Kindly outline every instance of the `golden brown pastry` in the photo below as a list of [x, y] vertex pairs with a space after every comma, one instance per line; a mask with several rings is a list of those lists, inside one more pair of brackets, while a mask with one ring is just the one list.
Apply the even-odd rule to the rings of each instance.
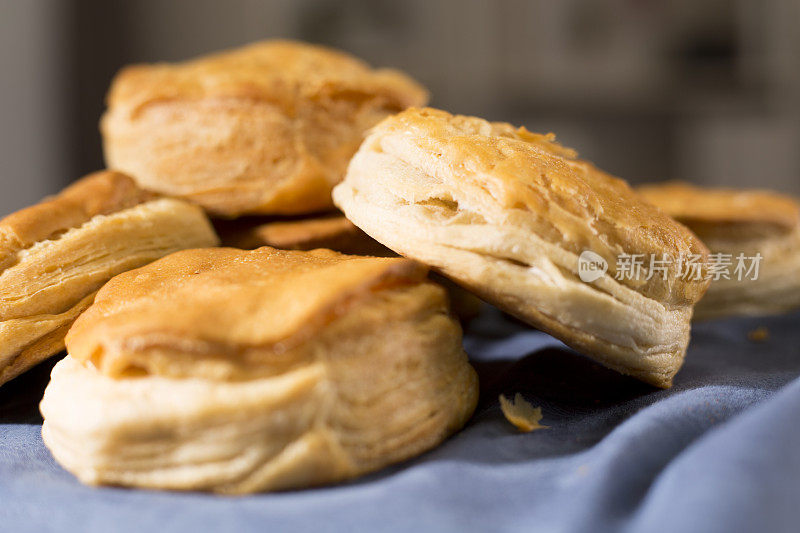
[[765, 191], [703, 188], [679, 182], [669, 182], [639, 187], [638, 193], [696, 233], [711, 251], [710, 263], [715, 266], [710, 273], [712, 280], [709, 290], [696, 307], [695, 318], [701, 319], [735, 315], [759, 315], [784, 312], [800, 305], [800, 204], [791, 197]]
[[395, 254], [370, 237], [339, 213], [321, 216], [295, 219], [279, 219], [259, 217], [246, 217], [233, 220], [216, 220], [214, 223], [223, 245], [245, 249], [253, 249], [264, 246], [293, 250], [310, 250], [318, 248], [328, 248], [342, 253], [383, 257]]
[[215, 245], [218, 240], [202, 210], [183, 201], [159, 198], [138, 188], [130, 178], [120, 173], [104, 171], [83, 178], [56, 196], [10, 215], [0, 221], [0, 385], [45, 359], [63, 350], [66, 331], [78, 315], [90, 305], [97, 290], [114, 275], [138, 267], [177, 250]]
[[[553, 142], [552, 136], [539, 135], [501, 123], [492, 123], [473, 117], [455, 116], [433, 109], [411, 109], [387, 119], [373, 129], [350, 164], [345, 181], [334, 189], [334, 200], [350, 220], [375, 239], [399, 253], [430, 265], [487, 301], [548, 332], [609, 367], [661, 387], [668, 387], [682, 363], [688, 341], [693, 304], [703, 295], [709, 281], [680, 278], [678, 260], [651, 277], [648, 264], [634, 277], [617, 267], [623, 254], [676, 258], [689, 251], [705, 257], [707, 250], [692, 233], [640, 198], [624, 182], [575, 157], [574, 152]], [[608, 268], [595, 279], [585, 282], [579, 278], [579, 256], [592, 251]]]
[[428, 93], [418, 84], [397, 70], [374, 69], [350, 55], [323, 47], [288, 41], [268, 41], [178, 64], [137, 65], [123, 69], [114, 80], [108, 98], [108, 110], [101, 122], [107, 166], [127, 172], [146, 188], [193, 201], [217, 215], [310, 213], [331, 208], [330, 188], [342, 179], [347, 163], [363, 139], [365, 131], [386, 116], [413, 105], [425, 104]]
[[426, 280], [426, 267], [407, 259], [345, 256], [328, 250], [282, 251], [265, 247], [251, 252], [224, 248], [180, 252], [111, 280], [70, 330], [67, 340], [69, 356], [55, 366], [42, 403], [44, 441], [58, 461], [85, 483], [236, 493], [300, 488], [342, 481], [414, 456], [433, 447], [462, 426], [470, 416], [477, 402], [477, 379], [461, 347], [461, 329], [449, 315], [444, 289]]

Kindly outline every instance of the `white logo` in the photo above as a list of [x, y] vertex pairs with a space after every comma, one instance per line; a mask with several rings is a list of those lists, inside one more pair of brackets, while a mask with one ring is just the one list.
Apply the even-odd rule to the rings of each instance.
[[606, 260], [601, 256], [594, 252], [589, 250], [585, 250], [580, 255], [578, 261], [578, 274], [580, 279], [584, 282], [589, 283], [598, 279], [607, 272], [608, 264]]

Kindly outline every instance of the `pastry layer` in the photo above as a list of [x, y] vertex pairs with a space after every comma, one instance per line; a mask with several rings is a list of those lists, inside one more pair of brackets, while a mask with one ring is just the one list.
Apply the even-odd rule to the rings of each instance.
[[[766, 191], [702, 188], [679, 182], [668, 182], [640, 187], [638, 191], [643, 197], [695, 232], [712, 252], [729, 279], [722, 277], [713, 281], [706, 294], [696, 307], [695, 319], [705, 319], [736, 315], [760, 315], [784, 312], [800, 306], [800, 205], [794, 198]], [[758, 266], [758, 274], [744, 272], [740, 279], [736, 271], [739, 255], [743, 253], [745, 269], [751, 267], [757, 254], [761, 256]]]
[[[689, 323], [693, 305], [702, 295], [709, 282], [682, 277], [680, 258], [695, 253], [705, 259], [707, 250], [691, 232], [639, 198], [623, 181], [604, 173], [546, 137], [501, 124], [430, 109], [411, 109], [389, 118], [373, 129], [352, 161], [345, 181], [334, 190], [334, 200], [352, 222], [390, 249], [430, 265], [488, 301], [549, 332], [610, 367], [656, 385], [667, 387], [682, 363], [689, 337]], [[646, 263], [641, 276], [616, 279], [618, 258], [624, 254], [672, 258], [663, 274], [650, 276]], [[579, 255], [589, 249], [606, 260], [608, 271], [588, 284], [578, 278]]]
[[378, 243], [340, 214], [285, 220], [260, 217], [247, 217], [234, 220], [216, 220], [215, 226], [223, 245], [245, 249], [253, 249], [264, 246], [293, 250], [310, 250], [318, 248], [328, 248], [345, 254], [380, 256], [395, 255], [391, 251]]
[[[697, 187], [684, 182], [665, 182], [638, 187], [636, 192], [674, 218], [697, 229], [701, 238], [722, 237], [718, 232], [727, 229], [731, 231], [731, 237], [738, 239], [749, 236], [747, 229], [761, 229], [760, 236], [771, 230], [773, 234], [784, 234], [793, 230], [800, 225], [800, 206], [793, 198], [768, 191]], [[704, 222], [709, 224], [708, 230], [715, 231], [712, 235], [703, 233]]]
[[289, 41], [269, 41], [183, 63], [128, 66], [114, 80], [108, 98], [109, 107], [101, 123], [107, 164], [129, 173], [149, 189], [188, 199], [219, 215], [307, 213], [331, 208], [330, 190], [343, 176], [347, 163], [363, 138], [365, 131], [388, 115], [428, 100], [425, 90], [410, 78], [394, 70], [373, 70], [358, 59], [330, 49]]
[[51, 240], [68, 230], [80, 226], [98, 215], [105, 215], [140, 204], [156, 197], [151, 193], [140, 189], [130, 177], [116, 171], [99, 171], [86, 176], [64, 190], [56, 196], [47, 198], [37, 204], [11, 214], [0, 220], [0, 272], [17, 261], [19, 252], [40, 241]]
[[[93, 306], [78, 320], [67, 341], [70, 355], [56, 366], [40, 407], [44, 417], [43, 438], [59, 462], [86, 483], [237, 493], [301, 488], [344, 480], [414, 456], [434, 446], [463, 425], [477, 404], [477, 379], [461, 347], [461, 329], [449, 315], [444, 290], [425, 280], [425, 269], [409, 260], [348, 257], [322, 250], [311, 252], [284, 252], [265, 248], [251, 252], [218, 249], [181, 252], [113, 280], [100, 291]], [[188, 319], [172, 314], [174, 301], [182, 301]], [[159, 323], [158, 317], [174, 316], [172, 323]]]
[[[14, 247], [9, 246], [0, 277], [0, 384], [6, 382], [39, 362], [63, 349], [66, 330], [75, 319], [91, 302], [98, 289], [114, 275], [141, 266], [172, 252], [190, 247], [215, 245], [217, 239], [207, 219], [200, 209], [178, 200], [154, 199], [128, 207], [131, 202], [119, 202], [116, 207], [101, 210], [88, 207], [82, 210], [80, 202], [73, 203], [72, 195], [86, 183], [90, 192], [96, 191], [97, 182], [92, 178], [88, 182], [80, 182], [67, 191], [65, 205], [61, 205], [61, 196], [49, 201], [52, 212], [69, 222], [56, 225], [53, 220], [40, 220], [41, 228], [31, 227], [37, 219], [31, 216], [27, 226], [19, 221], [25, 219], [26, 210], [11, 216], [13, 224], [0, 223]], [[102, 198], [87, 194], [87, 203], [97, 205]], [[30, 210], [47, 219], [40, 205]], [[45, 238], [32, 244], [33, 238]], [[67, 229], [68, 223], [78, 225]]]

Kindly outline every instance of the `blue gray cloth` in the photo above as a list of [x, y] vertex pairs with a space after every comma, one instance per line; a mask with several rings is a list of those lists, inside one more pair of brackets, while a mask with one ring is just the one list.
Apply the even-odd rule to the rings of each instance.
[[[37, 531], [135, 532], [268, 531], [415, 531], [519, 531], [592, 532], [615, 531], [719, 532], [800, 531], [800, 352], [800, 313], [770, 318], [733, 319], [696, 325], [687, 361], [671, 390], [657, 390], [594, 364], [543, 333], [532, 331], [490, 309], [468, 328], [465, 343], [482, 380], [482, 398], [475, 415], [465, 429], [438, 448], [418, 458], [348, 484], [306, 491], [238, 497], [84, 487], [55, 463], [41, 441], [37, 407], [51, 364], [46, 364], [0, 388], [0, 530], [12, 532]], [[502, 417], [497, 399], [500, 392], [510, 396], [518, 392], [543, 410], [546, 429], [520, 434]], [[758, 342], [748, 339], [748, 332], [760, 326], [768, 328], [770, 338]]]

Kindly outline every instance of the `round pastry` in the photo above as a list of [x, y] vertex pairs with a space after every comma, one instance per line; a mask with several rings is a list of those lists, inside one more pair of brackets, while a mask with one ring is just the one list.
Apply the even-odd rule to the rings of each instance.
[[695, 318], [704, 319], [735, 315], [760, 315], [784, 312], [800, 306], [800, 205], [794, 198], [766, 191], [702, 188], [679, 182], [670, 182], [639, 187], [638, 191], [643, 197], [692, 230], [712, 252], [710, 258], [712, 282], [707, 293], [696, 306]]
[[45, 359], [63, 350], [66, 331], [78, 315], [90, 305], [97, 290], [114, 275], [143, 265], [175, 251], [187, 248], [213, 246], [219, 241], [202, 210], [183, 201], [159, 198], [138, 188], [131, 178], [116, 172], [103, 171], [85, 177], [55, 196], [0, 220], [0, 385]]
[[[487, 301], [548, 332], [609, 367], [661, 387], [668, 387], [682, 363], [688, 342], [693, 305], [705, 291], [709, 281], [682, 277], [682, 256], [691, 253], [705, 259], [707, 250], [691, 232], [637, 196], [624, 181], [610, 176], [554, 142], [552, 136], [539, 135], [501, 123], [492, 123], [473, 117], [455, 116], [433, 109], [410, 109], [387, 119], [373, 129], [352, 160], [345, 180], [333, 190], [335, 202], [352, 222], [381, 243], [400, 254], [427, 263]], [[640, 260], [669, 258], [657, 271], [646, 263], [629, 276], [623, 259], [635, 257]], [[588, 260], [597, 269], [584, 282], [579, 269]]]
[[127, 172], [148, 189], [191, 200], [215, 215], [234, 216], [245, 214], [297, 214], [331, 209], [330, 189], [342, 179], [348, 161], [362, 141], [365, 131], [383, 118], [409, 106], [425, 104], [427, 93], [420, 85], [398, 71], [384, 69], [376, 70], [350, 55], [322, 47], [291, 41], [269, 41], [179, 64], [136, 65], [123, 69], [114, 80], [108, 96], [108, 109], [101, 123], [107, 166]]
[[461, 347], [461, 328], [449, 315], [444, 289], [426, 280], [426, 267], [407, 259], [346, 256], [329, 250], [283, 251], [265, 247], [251, 252], [224, 248], [182, 251], [111, 280], [70, 330], [67, 340], [68, 356], [55, 367], [41, 405], [44, 441], [58, 461], [84, 483], [236, 493], [300, 488], [342, 481], [414, 456], [433, 447], [462, 426], [476, 407], [478, 380]]

